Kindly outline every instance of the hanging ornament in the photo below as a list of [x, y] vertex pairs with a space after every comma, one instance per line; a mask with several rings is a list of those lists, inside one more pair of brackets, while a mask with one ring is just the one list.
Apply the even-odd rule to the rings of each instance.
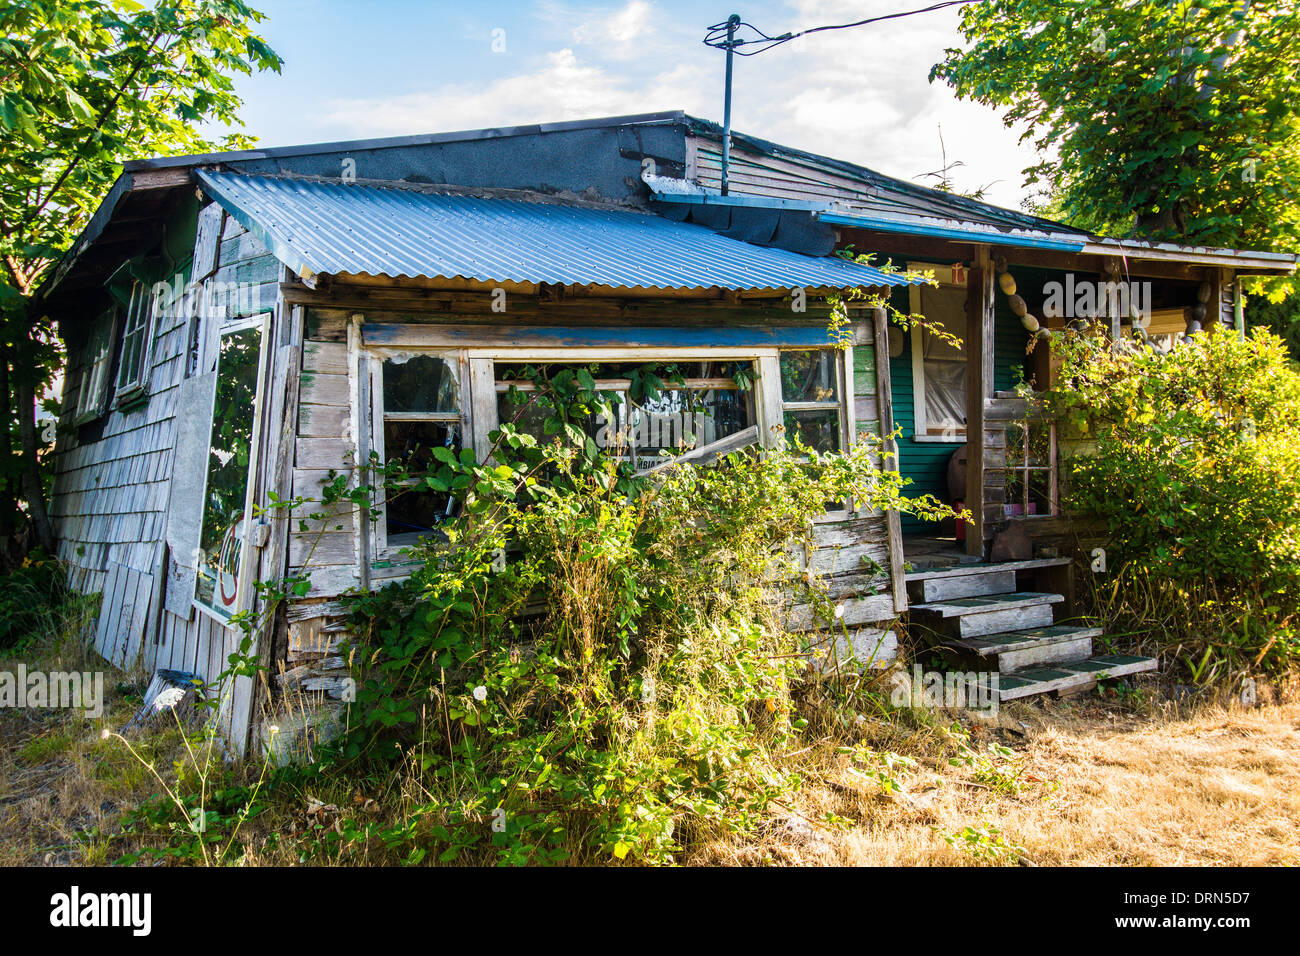
[[1009, 296], [1016, 294], [1017, 288], [1016, 282], [1013, 276], [1008, 272], [1004, 272], [998, 275], [999, 286], [1002, 292]]
[[1021, 319], [1021, 324], [1028, 332], [1033, 333], [1039, 331], [1040, 324], [1037, 318], [1031, 314], [1025, 314]]
[[1027, 305], [1023, 298], [1015, 294], [1009, 295], [1009, 304], [1012, 311], [1017, 317], [1023, 317], [1028, 312]]

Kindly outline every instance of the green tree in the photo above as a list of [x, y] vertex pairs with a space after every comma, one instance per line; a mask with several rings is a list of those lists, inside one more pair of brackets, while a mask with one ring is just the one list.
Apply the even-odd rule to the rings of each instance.
[[[21, 520], [17, 501], [25, 499], [38, 543], [53, 547], [38, 463], [42, 443], [35, 426], [35, 403], [59, 369], [60, 351], [50, 320], [41, 311], [39, 289], [120, 173], [124, 160], [154, 155], [177, 155], [249, 146], [252, 140], [238, 132], [240, 99], [233, 90], [232, 76], [260, 70], [279, 70], [282, 60], [253, 29], [264, 16], [237, 0], [163, 0], [148, 6], [129, 0], [0, 0], [0, 127], [5, 132], [0, 157], [0, 299], [3, 323], [0, 335], [0, 392], [5, 404], [0, 446], [0, 540], [8, 547]], [[232, 128], [214, 140], [201, 126]]]
[[[958, 95], [1002, 110], [1007, 125], [1023, 125], [1042, 161], [1026, 170], [1026, 184], [1049, 196], [1068, 220], [1080, 226], [1117, 235], [1225, 247], [1292, 250], [1300, 234], [1300, 14], [1296, 3], [1249, 0], [990, 0], [965, 7], [960, 25], [966, 46], [949, 50], [930, 76], [947, 82]], [[1270, 296], [1278, 300], [1290, 287], [1290, 280], [1270, 283]]]

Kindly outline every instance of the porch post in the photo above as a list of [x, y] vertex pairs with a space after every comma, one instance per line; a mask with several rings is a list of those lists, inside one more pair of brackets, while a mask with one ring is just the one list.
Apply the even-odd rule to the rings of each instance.
[[975, 245], [975, 256], [968, 274], [967, 317], [965, 343], [968, 364], [966, 386], [967, 415], [966, 427], [968, 454], [966, 476], [966, 508], [972, 513], [965, 540], [967, 554], [983, 557], [986, 524], [984, 476], [985, 468], [985, 401], [993, 397], [993, 370], [994, 270], [987, 244]]

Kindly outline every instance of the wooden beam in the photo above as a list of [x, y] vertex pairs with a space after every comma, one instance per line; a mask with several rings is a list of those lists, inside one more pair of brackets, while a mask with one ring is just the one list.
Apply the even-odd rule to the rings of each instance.
[[[875, 309], [872, 318], [875, 359], [878, 420], [883, 443], [882, 452], [882, 466], [897, 471], [899, 467], [897, 444], [893, 437], [894, 425], [892, 410], [888, 332], [888, 312], [884, 309]], [[905, 580], [905, 568], [901, 529], [901, 516], [895, 508], [886, 511], [890, 580], [895, 613], [907, 611], [908, 604]]]
[[977, 246], [974, 263], [968, 275], [966, 339], [967, 365], [966, 391], [967, 407], [966, 433], [967, 437], [966, 506], [972, 517], [967, 529], [966, 552], [983, 558], [985, 531], [988, 523], [984, 508], [985, 420], [985, 400], [993, 397], [994, 270], [988, 245]]
[[[974, 257], [978, 243], [877, 232], [846, 227], [840, 228], [843, 243], [852, 243], [857, 250], [922, 259], [942, 258], [968, 261]], [[1105, 260], [1118, 254], [1096, 254], [1005, 246], [998, 246], [999, 253], [1006, 258], [1013, 271], [1016, 265], [1097, 275], [1103, 272]], [[1148, 259], [1131, 256], [1121, 258], [1121, 272], [1128, 276], [1193, 281], [1200, 281], [1208, 276], [1213, 267], [1163, 258]]]
[[786, 347], [829, 347], [835, 344], [827, 327], [815, 326], [641, 327], [567, 327], [401, 324], [376, 324], [360, 325], [361, 341], [368, 347], [474, 348], [505, 351], [523, 349], [619, 349], [627, 351], [686, 352], [693, 349], [719, 349], [738, 350]]

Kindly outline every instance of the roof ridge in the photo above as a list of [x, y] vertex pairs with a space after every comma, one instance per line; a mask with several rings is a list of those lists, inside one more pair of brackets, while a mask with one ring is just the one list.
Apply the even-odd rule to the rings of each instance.
[[463, 196], [488, 200], [501, 200], [546, 205], [554, 205], [617, 212], [626, 212], [653, 215], [648, 209], [630, 204], [592, 200], [567, 190], [551, 193], [535, 190], [500, 187], [467, 186], [455, 184], [424, 183], [401, 180], [386, 180], [322, 176], [290, 172], [271, 173], [251, 172], [233, 169], [213, 170], [217, 175], [229, 175], [272, 180], [306, 182], [315, 184], [388, 189], [431, 195]]

